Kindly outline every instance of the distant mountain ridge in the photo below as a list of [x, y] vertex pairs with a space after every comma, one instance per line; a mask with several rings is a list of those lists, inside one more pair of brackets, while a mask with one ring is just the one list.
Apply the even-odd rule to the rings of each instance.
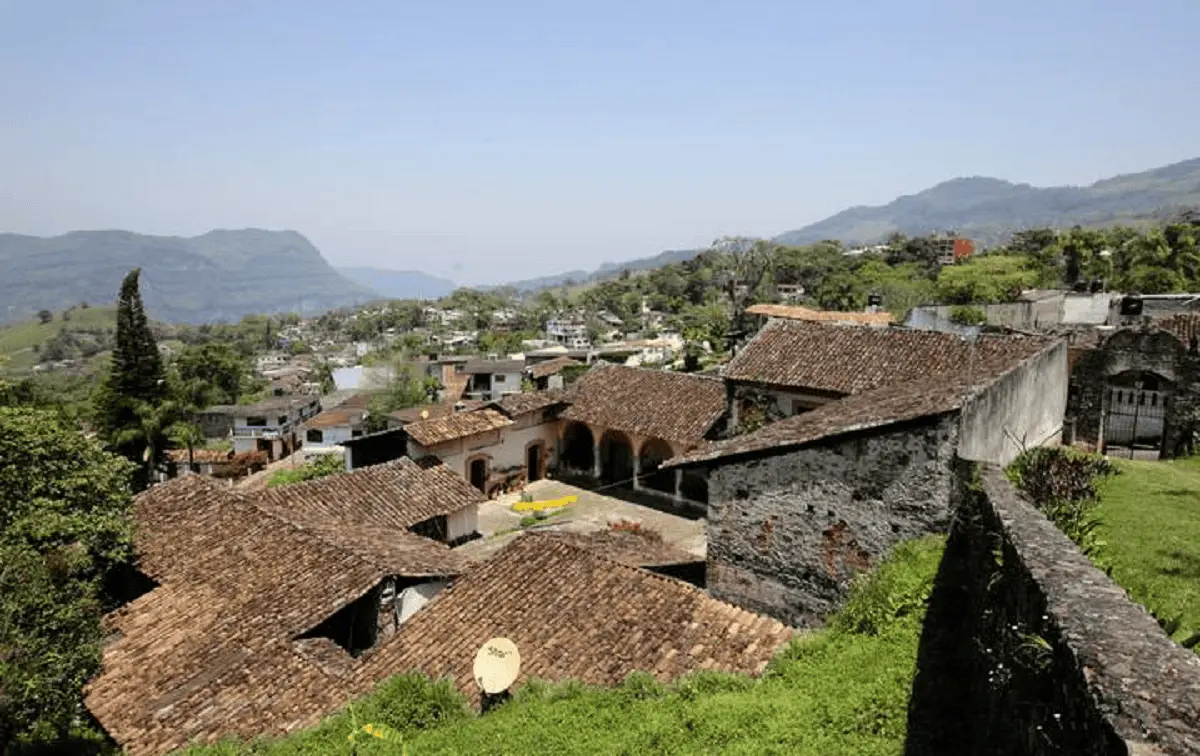
[[341, 267], [334, 269], [340, 274], [351, 281], [376, 292], [384, 298], [393, 299], [438, 299], [451, 293], [458, 285], [452, 280], [438, 277], [418, 271], [402, 271], [370, 267]]
[[375, 300], [380, 295], [337, 274], [311, 242], [297, 231], [244, 230], [215, 230], [196, 237], [152, 236], [125, 231], [77, 231], [52, 238], [0, 233], [0, 322], [27, 319], [41, 309], [59, 310], [82, 301], [98, 304], [114, 301], [123, 275], [140, 266], [143, 298], [151, 315], [162, 320], [195, 323], [239, 319], [246, 314], [301, 311], [311, 313]]
[[[1027, 228], [1085, 226], [1145, 221], [1173, 208], [1200, 206], [1200, 157], [1137, 173], [1120, 175], [1086, 186], [1036, 187], [988, 177], [962, 177], [948, 180], [916, 194], [903, 196], [883, 206], [855, 206], [821, 221], [774, 237], [781, 244], [799, 246], [826, 240], [839, 240], [849, 245], [880, 243], [896, 232], [912, 236], [953, 230], [986, 245], [1001, 243], [1015, 231]], [[580, 283], [610, 278], [626, 268], [632, 271], [649, 269], [695, 257], [703, 250], [670, 250], [651, 257], [633, 259], [623, 263], [606, 263], [593, 271], [578, 270], [507, 284], [525, 292], [561, 286], [568, 281]]]
[[1001, 243], [1013, 232], [1022, 228], [1088, 226], [1145, 220], [1169, 208], [1200, 205], [1200, 157], [1139, 173], [1121, 175], [1086, 186], [1037, 187], [984, 177], [955, 178], [913, 195], [903, 196], [883, 206], [851, 208], [819, 222], [775, 236], [775, 241], [790, 245], [801, 245], [834, 238], [849, 244], [867, 244], [881, 242], [894, 232], [915, 235], [952, 230], [985, 244]]

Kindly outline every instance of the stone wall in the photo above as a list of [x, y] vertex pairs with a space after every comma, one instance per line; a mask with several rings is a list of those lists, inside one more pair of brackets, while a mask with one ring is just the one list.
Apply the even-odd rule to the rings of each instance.
[[1121, 588], [1094, 567], [1054, 525], [1016, 494], [998, 467], [982, 466], [977, 479], [969, 463], [960, 463], [961, 508], [957, 511], [925, 621], [909, 712], [907, 756], [933, 756], [965, 754], [1200, 754], [1200, 657], [1172, 643], [1146, 611], [1132, 602]]
[[1109, 381], [1122, 374], [1135, 371], [1155, 374], [1165, 380], [1172, 395], [1165, 420], [1163, 450], [1165, 456], [1172, 456], [1180, 452], [1190, 441], [1189, 419], [1200, 405], [1200, 357], [1190, 354], [1185, 346], [1173, 335], [1165, 331], [1141, 328], [1126, 328], [1115, 332], [1095, 348], [1081, 355], [1072, 368], [1067, 413], [1074, 423], [1075, 439], [1096, 446], [1101, 442]]
[[900, 541], [948, 529], [955, 488], [953, 462], [958, 439], [957, 413], [842, 438], [787, 453], [714, 467], [710, 475], [707, 589], [718, 598], [798, 626], [817, 626], [843, 602], [854, 574], [874, 566]]

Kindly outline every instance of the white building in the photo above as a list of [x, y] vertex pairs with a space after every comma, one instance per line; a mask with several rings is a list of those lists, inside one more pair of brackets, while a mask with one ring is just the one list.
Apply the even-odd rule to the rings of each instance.
[[320, 411], [320, 403], [318, 397], [280, 397], [265, 400], [249, 405], [226, 406], [207, 409], [206, 413], [220, 412], [228, 417], [232, 428], [231, 437], [235, 453], [264, 451], [272, 461], [284, 457], [297, 448], [299, 439], [299, 426]]
[[498, 399], [506, 394], [520, 392], [525, 365], [524, 360], [510, 360], [487, 359], [467, 361], [458, 372], [469, 377], [469, 382], [466, 389], [467, 398], [486, 401]]
[[545, 330], [548, 339], [569, 349], [586, 349], [591, 347], [586, 324], [580, 318], [553, 318], [546, 321]]

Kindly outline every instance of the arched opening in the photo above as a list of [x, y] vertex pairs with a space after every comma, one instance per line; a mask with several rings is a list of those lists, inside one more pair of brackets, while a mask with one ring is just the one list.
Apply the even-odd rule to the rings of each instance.
[[668, 443], [660, 439], [650, 439], [643, 444], [639, 452], [639, 477], [641, 486], [672, 495], [675, 493], [675, 470], [660, 470], [663, 462], [672, 456], [672, 451]]
[[481, 491], [485, 491], [488, 474], [488, 463], [486, 458], [477, 458], [470, 461], [469, 466], [469, 481], [471, 485]]
[[633, 468], [633, 460], [632, 445], [629, 438], [624, 433], [609, 430], [601, 438], [600, 446], [601, 478], [604, 483], [623, 483], [632, 486]]
[[1130, 457], [1135, 456], [1135, 452], [1155, 456], [1161, 454], [1171, 396], [1174, 388], [1173, 382], [1163, 376], [1151, 371], [1131, 370], [1109, 377], [1106, 401], [1107, 413], [1104, 437], [1106, 445], [1114, 453], [1121, 455], [1120, 449], [1127, 449]]
[[567, 469], [585, 473], [590, 475], [594, 472], [595, 458], [594, 437], [590, 429], [584, 423], [572, 422], [564, 428], [561, 464]]
[[540, 441], [528, 444], [526, 451], [526, 481], [530, 483], [542, 479], [542, 451], [543, 445]]

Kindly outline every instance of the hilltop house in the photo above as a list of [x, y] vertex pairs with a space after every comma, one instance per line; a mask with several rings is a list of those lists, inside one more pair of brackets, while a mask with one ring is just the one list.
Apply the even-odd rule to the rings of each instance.
[[466, 389], [467, 398], [485, 401], [495, 400], [506, 394], [520, 392], [525, 365], [524, 360], [483, 359], [467, 361], [459, 370], [459, 374], [469, 376], [469, 383]]

